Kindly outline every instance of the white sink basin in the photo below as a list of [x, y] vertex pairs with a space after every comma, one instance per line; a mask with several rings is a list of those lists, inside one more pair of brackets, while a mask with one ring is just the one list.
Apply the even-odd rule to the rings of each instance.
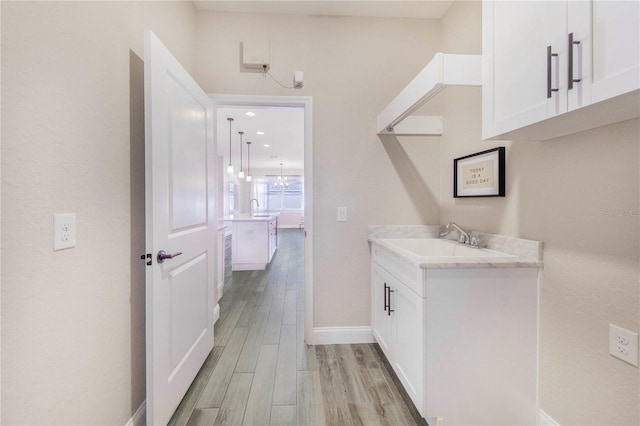
[[482, 257], [516, 257], [513, 255], [483, 248], [474, 248], [451, 240], [445, 239], [399, 238], [401, 239], [383, 239], [382, 241], [397, 250], [419, 257]]

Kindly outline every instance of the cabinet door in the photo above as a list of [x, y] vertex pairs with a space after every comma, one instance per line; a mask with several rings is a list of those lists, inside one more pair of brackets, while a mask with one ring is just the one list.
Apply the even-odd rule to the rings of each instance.
[[392, 351], [391, 353], [392, 338], [391, 317], [386, 307], [388, 302], [388, 287], [391, 283], [390, 278], [386, 272], [376, 264], [372, 263], [372, 315], [373, 333], [376, 340], [381, 347], [390, 362], [392, 362]]
[[580, 0], [567, 2], [567, 58], [566, 62], [567, 70], [567, 110], [572, 111], [591, 104], [592, 69], [592, 30], [591, 26], [593, 1]]
[[269, 235], [268, 239], [269, 249], [269, 260], [271, 260], [276, 249], [276, 231], [277, 233], [276, 224], [276, 220], [269, 222], [268, 229], [269, 227]]
[[217, 276], [216, 301], [219, 301], [223, 294], [224, 283], [225, 269], [225, 233], [224, 229], [218, 231], [217, 236]]
[[[483, 138], [491, 137], [538, 122], [566, 111], [567, 106], [566, 89], [566, 63], [567, 41], [567, 3], [558, 1], [483, 1], [483, 103]], [[555, 56], [550, 57], [551, 74], [548, 76], [548, 45]], [[548, 96], [548, 85], [555, 90]]]
[[409, 395], [420, 413], [424, 414], [424, 387], [425, 373], [424, 368], [425, 362], [425, 319], [423, 305], [423, 299], [403, 284], [398, 283], [391, 294], [391, 307], [396, 329], [395, 338], [395, 370]]
[[593, 65], [591, 95], [592, 102], [597, 102], [617, 96], [640, 88], [640, 1], [593, 1], [591, 5], [592, 9], [592, 21]]

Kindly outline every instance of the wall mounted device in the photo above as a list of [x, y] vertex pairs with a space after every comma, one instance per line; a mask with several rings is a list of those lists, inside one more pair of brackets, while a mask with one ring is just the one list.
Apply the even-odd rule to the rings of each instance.
[[264, 38], [249, 38], [242, 41], [242, 63], [245, 68], [250, 69], [258, 69], [267, 71], [270, 67], [270, 43], [268, 39]]
[[303, 71], [294, 71], [293, 88], [298, 89], [302, 88], [304, 83], [303, 80]]

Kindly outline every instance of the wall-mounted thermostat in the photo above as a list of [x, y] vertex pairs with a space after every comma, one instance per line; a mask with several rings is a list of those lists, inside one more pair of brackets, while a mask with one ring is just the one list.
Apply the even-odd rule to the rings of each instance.
[[270, 43], [268, 39], [264, 38], [251, 38], [243, 40], [242, 45], [242, 63], [245, 68], [254, 69], [263, 69], [265, 65], [267, 71], [270, 66]]

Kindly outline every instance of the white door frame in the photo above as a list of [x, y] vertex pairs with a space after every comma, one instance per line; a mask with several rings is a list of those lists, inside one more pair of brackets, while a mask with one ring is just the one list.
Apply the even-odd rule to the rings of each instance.
[[305, 253], [304, 265], [305, 271], [304, 289], [305, 293], [304, 314], [304, 339], [307, 344], [313, 345], [313, 257], [313, 193], [312, 118], [312, 96], [275, 96], [210, 94], [214, 102], [214, 108], [227, 107], [237, 106], [274, 107], [304, 107], [304, 201], [305, 241], [304, 245]]

